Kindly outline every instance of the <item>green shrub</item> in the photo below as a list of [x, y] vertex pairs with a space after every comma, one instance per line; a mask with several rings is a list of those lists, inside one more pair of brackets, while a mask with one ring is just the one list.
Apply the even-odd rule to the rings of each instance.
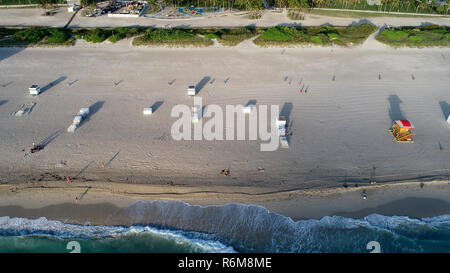
[[274, 28], [270, 28], [263, 32], [261, 36], [259, 37], [262, 39], [274, 41], [285, 41], [292, 40], [293, 38], [292, 34], [289, 32], [288, 32], [286, 28], [280, 27], [272, 27]]
[[322, 39], [318, 36], [311, 36], [311, 41], [313, 41], [315, 43], [322, 43]]
[[106, 30], [98, 28], [96, 28], [86, 31], [86, 32], [83, 36], [84, 40], [85, 40], [88, 42], [96, 43], [100, 43], [104, 41], [112, 34], [110, 30]]
[[400, 30], [390, 29], [386, 29], [381, 32], [381, 34], [385, 35], [392, 39], [401, 39], [407, 37], [408, 37], [408, 33]]
[[449, 39], [450, 39], [450, 33], [448, 32], [444, 35]]
[[235, 46], [243, 41], [251, 38], [262, 32], [261, 30], [251, 27], [238, 27], [240, 28], [226, 29], [196, 29], [192, 31], [197, 34], [202, 35], [209, 39], [217, 39], [217, 41], [223, 45], [228, 46]]
[[217, 39], [221, 37], [219, 36], [215, 33], [208, 33], [204, 35], [206, 36], [205, 37], [209, 38], [210, 39]]
[[119, 28], [115, 28], [111, 31], [112, 35], [108, 37], [108, 40], [113, 43], [115, 43], [125, 38], [129, 38], [136, 35], [141, 32], [140, 29], [136, 28], [131, 28], [121, 27], [117, 27]]
[[314, 44], [327, 45], [334, 44], [344, 46], [350, 46], [359, 44], [366, 40], [369, 35], [374, 32], [377, 28], [376, 26], [369, 24], [363, 24], [359, 25], [355, 25], [347, 27], [335, 27], [327, 25], [324, 25], [316, 27], [305, 27], [301, 28], [289, 27], [280, 27], [270, 28], [264, 31], [264, 33], [253, 42], [256, 44], [262, 46], [274, 45], [277, 46], [302, 45]]
[[108, 39], [111, 43], [115, 43], [125, 38], [125, 36], [120, 34], [114, 34], [110, 36], [109, 35]]
[[71, 39], [71, 33], [69, 30], [54, 28], [49, 30], [49, 35], [47, 39], [47, 42], [51, 44], [61, 44], [65, 43], [69, 40]]
[[339, 38], [339, 35], [335, 33], [327, 33], [327, 36], [331, 39], [335, 39]]
[[418, 42], [422, 41], [422, 38], [420, 36], [412, 35], [407, 38], [413, 41]]
[[0, 28], [0, 37], [8, 36], [9, 35], [13, 35], [20, 30], [14, 29], [4, 28]]
[[[437, 46], [450, 46], [450, 42], [448, 38], [449, 27], [444, 26], [430, 25], [420, 27], [401, 27], [383, 31], [376, 39], [379, 41], [395, 47], [406, 46], [416, 47]], [[408, 36], [404, 35], [407, 34]]]
[[39, 43], [42, 39], [48, 35], [48, 30], [46, 29], [41, 28], [37, 27], [31, 27], [24, 30], [19, 31], [14, 34], [14, 38], [19, 39], [25, 42], [30, 44], [34, 44]]
[[209, 46], [213, 44], [208, 38], [204, 37], [200, 37], [196, 35], [195, 30], [179, 29], [147, 29], [144, 35], [137, 37], [133, 41], [133, 45], [157, 45], [180, 46], [195, 46], [200, 47]]

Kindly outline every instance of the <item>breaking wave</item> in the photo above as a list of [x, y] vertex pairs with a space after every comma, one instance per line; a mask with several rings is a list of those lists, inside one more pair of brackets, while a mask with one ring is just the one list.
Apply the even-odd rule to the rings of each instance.
[[[336, 216], [328, 216], [318, 220], [306, 220], [294, 221], [290, 218], [270, 211], [261, 206], [240, 204], [235, 203], [217, 206], [200, 206], [178, 201], [158, 201], [148, 202], [139, 201], [128, 207], [122, 213], [134, 224], [130, 226], [108, 226], [74, 225], [40, 218], [35, 220], [20, 218], [0, 217], [0, 240], [9, 240], [16, 238], [14, 242], [17, 246], [17, 238], [38, 240], [63, 240], [64, 242], [76, 239], [88, 246], [83, 249], [89, 252], [268, 252], [368, 252], [367, 245], [371, 240], [379, 242], [382, 252], [450, 252], [450, 215], [419, 219], [400, 216], [387, 216], [372, 214], [360, 219], [355, 219]], [[7, 249], [0, 247], [0, 251], [14, 251], [14, 248]], [[12, 242], [6, 242], [8, 246]]]

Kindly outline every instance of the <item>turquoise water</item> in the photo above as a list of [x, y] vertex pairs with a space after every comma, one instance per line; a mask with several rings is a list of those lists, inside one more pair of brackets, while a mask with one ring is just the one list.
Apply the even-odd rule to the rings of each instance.
[[159, 227], [150, 225], [116, 226], [73, 225], [55, 221], [51, 221], [44, 218], [34, 219], [0, 217], [0, 252], [69, 252], [75, 248], [68, 247], [69, 242], [75, 241], [80, 247], [80, 252], [85, 253], [99, 252], [104, 253], [155, 252], [159, 253], [184, 252], [341, 252], [369, 252], [367, 244], [372, 241], [378, 242], [382, 252], [450, 252], [450, 215], [419, 219], [397, 216], [386, 216], [372, 214], [360, 219], [354, 219], [335, 216], [323, 218], [319, 220], [308, 220], [296, 221], [258, 206], [239, 204], [231, 204], [220, 206], [196, 206], [176, 201], [155, 201], [151, 202], [138, 202], [126, 209], [130, 216], [137, 222], [147, 223], [151, 222], [158, 223]]

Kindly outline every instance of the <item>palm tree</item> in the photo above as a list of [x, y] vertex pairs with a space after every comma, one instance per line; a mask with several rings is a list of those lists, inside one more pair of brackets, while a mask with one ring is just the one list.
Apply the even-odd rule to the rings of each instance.
[[418, 13], [418, 10], [424, 8], [422, 7], [426, 7], [426, 2], [423, 0], [418, 0], [416, 3], [416, 9], [415, 13]]
[[400, 0], [391, 0], [391, 7], [389, 11], [393, 11], [391, 10], [395, 7], [398, 8], [400, 4]]

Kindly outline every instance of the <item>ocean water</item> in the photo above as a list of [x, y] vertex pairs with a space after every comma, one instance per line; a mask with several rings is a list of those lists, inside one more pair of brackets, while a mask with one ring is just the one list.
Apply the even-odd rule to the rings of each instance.
[[238, 204], [230, 204], [218, 206], [199, 206], [177, 201], [160, 201], [144, 202], [140, 201], [127, 208], [124, 212], [137, 224], [132, 226], [112, 226], [74, 225], [42, 218], [36, 219], [14, 218], [6, 216], [0, 217], [0, 252], [54, 252], [65, 253], [78, 250], [83, 253], [99, 252], [103, 253], [154, 252], [162, 253], [181, 252], [312, 252], [355, 252], [366, 253], [372, 250], [368, 243], [374, 241], [379, 244], [381, 252], [441, 252], [450, 253], [450, 215], [418, 219], [401, 216], [387, 216], [372, 214], [360, 219], [354, 219], [337, 216], [328, 216], [318, 220], [308, 220], [294, 221], [290, 218], [270, 211], [261, 206]]

